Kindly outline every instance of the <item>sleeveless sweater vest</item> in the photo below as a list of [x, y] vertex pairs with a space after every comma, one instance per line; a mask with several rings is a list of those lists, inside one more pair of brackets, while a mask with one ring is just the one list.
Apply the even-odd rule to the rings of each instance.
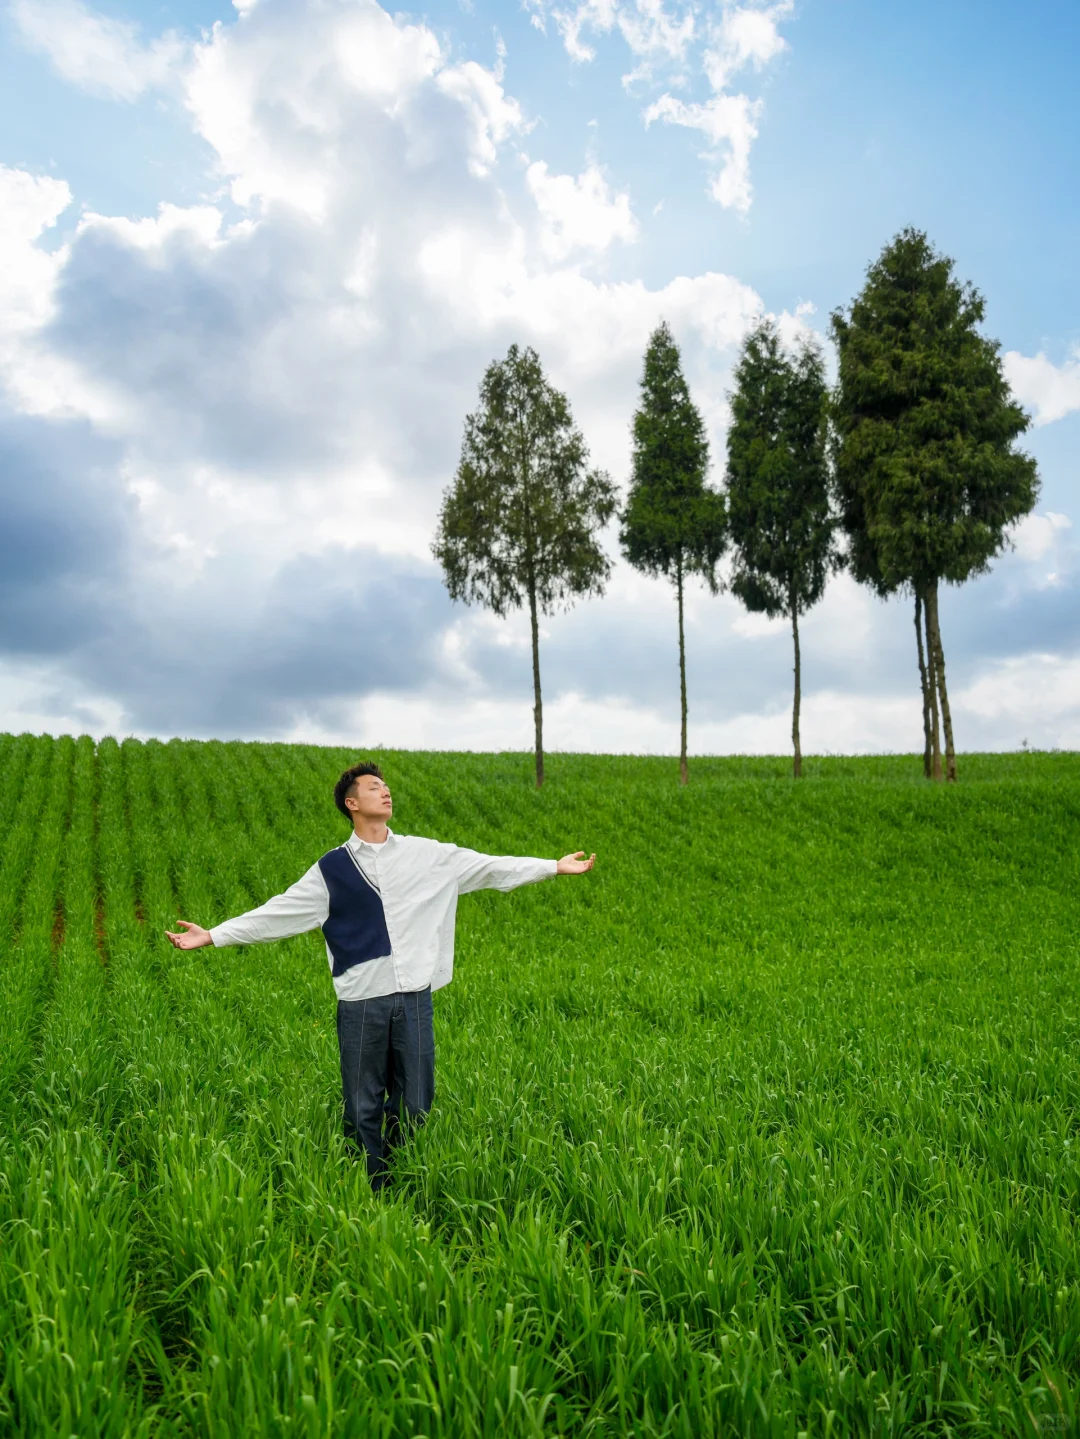
[[318, 862], [329, 894], [329, 912], [322, 931], [333, 959], [332, 975], [336, 978], [357, 964], [390, 955], [392, 951], [380, 893], [364, 874], [347, 846], [342, 846], [324, 855]]

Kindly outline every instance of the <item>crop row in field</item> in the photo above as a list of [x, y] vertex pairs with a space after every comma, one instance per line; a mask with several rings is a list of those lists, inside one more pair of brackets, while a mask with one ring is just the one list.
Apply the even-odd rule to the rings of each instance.
[[1077, 930], [1080, 763], [1069, 756], [968, 757], [963, 786], [945, 792], [917, 781], [917, 761], [814, 761], [801, 788], [788, 783], [782, 761], [696, 761], [688, 790], [671, 785], [670, 762], [560, 756], [537, 794], [524, 756], [383, 755], [400, 827], [498, 852], [555, 854], [585, 846], [601, 856], [592, 877], [461, 902], [457, 978], [436, 1002], [440, 1089], [432, 1121], [400, 1158], [393, 1194], [377, 1200], [341, 1150], [332, 992], [318, 935], [252, 950], [172, 952], [160, 935], [178, 916], [211, 924], [278, 891], [343, 834], [328, 791], [350, 754], [295, 746], [30, 739], [0, 736], [0, 788], [9, 822], [0, 838], [0, 1428], [40, 1434], [606, 1435], [1024, 1433], [1075, 1423], [1080, 1337]]

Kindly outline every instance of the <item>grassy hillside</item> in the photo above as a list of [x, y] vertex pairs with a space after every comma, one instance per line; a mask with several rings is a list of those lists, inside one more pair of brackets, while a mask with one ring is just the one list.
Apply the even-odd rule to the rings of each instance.
[[175, 953], [160, 935], [178, 916], [212, 925], [281, 889], [346, 833], [328, 792], [353, 753], [285, 745], [101, 743], [0, 737], [0, 1431], [66, 1435], [541, 1435], [1035, 1434], [1075, 1425], [1080, 1354], [1080, 963], [1080, 758], [1069, 755], [962, 756], [959, 788], [926, 786], [913, 759], [807, 761], [808, 779], [793, 785], [787, 760], [697, 760], [681, 793], [672, 760], [553, 756], [544, 792], [531, 789], [529, 756], [383, 754], [398, 828], [508, 854], [599, 853], [592, 876], [461, 901], [456, 981], [437, 996], [438, 1092], [434, 1118], [400, 1162], [391, 1197], [376, 1199], [341, 1151], [333, 992], [318, 934], [260, 949]]

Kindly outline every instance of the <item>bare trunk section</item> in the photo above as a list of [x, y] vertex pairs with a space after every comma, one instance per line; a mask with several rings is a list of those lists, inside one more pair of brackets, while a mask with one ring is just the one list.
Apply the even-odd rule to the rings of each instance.
[[938, 782], [944, 779], [941, 757], [940, 731], [935, 651], [933, 643], [930, 611], [928, 598], [924, 594], [923, 607], [923, 618], [925, 630], [927, 670], [931, 727], [931, 779]]
[[536, 573], [535, 568], [535, 542], [530, 505], [530, 469], [531, 453], [527, 426], [519, 415], [518, 434], [521, 469], [521, 490], [524, 501], [525, 559], [526, 582], [530, 614], [534, 700], [534, 729], [536, 788], [541, 788], [544, 780], [543, 732], [542, 702], [539, 657], [539, 644]]
[[954, 783], [957, 779], [957, 769], [951, 715], [947, 691], [944, 656], [940, 633], [937, 580], [928, 586], [926, 599], [929, 636], [933, 649], [935, 677], [940, 700], [941, 714], [945, 738], [945, 780]]
[[536, 778], [536, 787], [540, 789], [544, 780], [544, 768], [542, 722], [542, 702], [539, 660], [538, 621], [535, 588], [530, 585], [529, 598], [531, 629], [534, 696], [535, 756]]
[[932, 777], [932, 756], [933, 742], [932, 738], [929, 682], [923, 640], [922, 596], [917, 586], [915, 592], [915, 625], [922, 699], [923, 726], [924, 732], [924, 777], [928, 779]]
[[798, 622], [798, 606], [797, 595], [793, 585], [790, 592], [790, 606], [793, 630], [794, 652], [794, 688], [792, 734], [794, 755], [793, 766], [793, 777], [797, 779], [802, 776], [802, 762], [800, 734], [801, 684], [801, 661]]
[[687, 698], [685, 664], [684, 617], [683, 590], [684, 586], [681, 554], [677, 563], [677, 587], [680, 677], [681, 715], [680, 782], [683, 786], [688, 783], [687, 744]]

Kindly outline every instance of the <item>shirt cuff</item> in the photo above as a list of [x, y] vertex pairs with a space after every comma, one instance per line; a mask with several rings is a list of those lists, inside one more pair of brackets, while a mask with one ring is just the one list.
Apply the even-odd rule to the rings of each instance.
[[209, 930], [213, 946], [219, 948], [229, 946], [233, 941], [229, 938], [228, 931], [228, 923], [226, 922]]

